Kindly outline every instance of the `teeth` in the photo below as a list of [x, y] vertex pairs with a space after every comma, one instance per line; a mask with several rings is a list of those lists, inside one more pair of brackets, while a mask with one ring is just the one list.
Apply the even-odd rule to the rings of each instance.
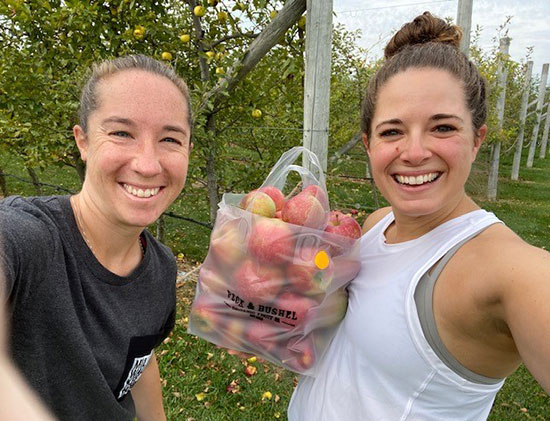
[[150, 189], [151, 188], [145, 189], [147, 190], [138, 189], [134, 187], [132, 187], [126, 184], [123, 184], [123, 186], [127, 192], [133, 195], [142, 198], [147, 198], [153, 196], [154, 196], [158, 193], [160, 189], [159, 187]]
[[395, 175], [395, 179], [401, 184], [412, 185], [420, 185], [434, 180], [438, 177], [438, 173], [431, 173], [417, 176], [404, 176], [399, 174]]

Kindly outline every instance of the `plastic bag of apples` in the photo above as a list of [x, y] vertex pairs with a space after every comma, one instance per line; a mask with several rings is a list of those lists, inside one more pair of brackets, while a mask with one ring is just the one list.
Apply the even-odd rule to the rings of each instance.
[[[317, 157], [304, 147], [296, 147], [283, 154], [260, 188], [247, 194], [225, 194], [219, 206], [216, 223], [212, 232], [208, 254], [200, 269], [197, 288], [189, 319], [188, 332], [226, 348], [256, 355], [290, 370], [306, 375], [315, 375], [316, 363], [324, 353], [346, 311], [348, 298], [346, 287], [360, 269], [359, 250], [360, 226], [352, 217], [336, 210], [330, 211], [323, 173]], [[288, 175], [295, 172], [300, 176], [299, 188], [284, 195]], [[304, 166], [293, 164], [300, 155], [304, 156]]]

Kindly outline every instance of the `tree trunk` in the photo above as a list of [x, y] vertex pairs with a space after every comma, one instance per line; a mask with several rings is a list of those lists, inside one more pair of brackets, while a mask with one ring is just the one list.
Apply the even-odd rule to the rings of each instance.
[[3, 196], [5, 197], [9, 196], [7, 185], [4, 174], [4, 173], [1, 167], [0, 170], [0, 186], [2, 193]]
[[525, 78], [523, 88], [522, 99], [520, 111], [519, 131], [516, 146], [516, 148], [513, 161], [511, 179], [514, 180], [518, 180], [519, 176], [519, 172], [524, 140], [525, 124], [528, 106], [530, 85], [532, 73], [533, 61], [528, 61], [525, 73]]
[[213, 103], [227, 93], [230, 93], [246, 76], [269, 50], [278, 43], [281, 36], [292, 26], [297, 22], [300, 17], [306, 10], [306, 0], [288, 0], [276, 16], [250, 45], [242, 60], [235, 63], [228, 71], [225, 77], [220, 79], [214, 88], [205, 94], [197, 111], [197, 114], [206, 108], [209, 103]]
[[208, 115], [207, 124], [208, 148], [208, 152], [206, 166], [209, 202], [210, 208], [210, 220], [213, 225], [215, 223], [219, 199], [216, 165], [217, 147], [215, 120], [215, 114]]
[[156, 233], [156, 239], [162, 243], [164, 243], [165, 239], [165, 220], [163, 215], [162, 215], [158, 218], [157, 222]]
[[42, 195], [42, 191], [40, 181], [34, 169], [30, 167], [27, 167], [27, 171], [30, 177], [35, 188], [36, 194], [38, 195]]
[[497, 197], [498, 177], [498, 173], [500, 156], [501, 142], [499, 141], [494, 143], [491, 148], [491, 159], [489, 175], [488, 186], [488, 194], [487, 192], [488, 199], [494, 201]]

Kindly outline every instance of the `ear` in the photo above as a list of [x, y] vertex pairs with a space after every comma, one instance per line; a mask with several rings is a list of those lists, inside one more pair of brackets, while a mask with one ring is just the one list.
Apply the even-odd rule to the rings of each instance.
[[479, 150], [484, 141], [485, 141], [487, 133], [488, 130], [487, 125], [483, 124], [474, 136], [473, 155], [473, 161], [476, 157]]
[[188, 156], [190, 156], [192, 152], [194, 147], [194, 143], [192, 142], [190, 142], [189, 147], [189, 152]]
[[369, 142], [366, 133], [362, 133], [362, 140], [368, 155], [370, 156]]
[[83, 128], [76, 124], [73, 128], [73, 132], [77, 147], [78, 147], [82, 161], [86, 163], [87, 151], [89, 144], [87, 136]]

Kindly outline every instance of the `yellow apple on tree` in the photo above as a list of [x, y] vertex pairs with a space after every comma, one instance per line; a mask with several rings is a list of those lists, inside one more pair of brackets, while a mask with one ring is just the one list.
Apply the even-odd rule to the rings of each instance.
[[206, 11], [206, 9], [201, 5], [197, 5], [193, 10], [194, 15], [198, 17], [202, 17], [205, 15]]
[[211, 59], [215, 57], [215, 55], [214, 51], [208, 51], [205, 53], [208, 58]]
[[222, 23], [224, 23], [228, 18], [228, 13], [224, 11], [219, 11], [217, 15], [218, 20]]
[[259, 109], [255, 109], [251, 112], [251, 116], [254, 118], [260, 118], [262, 115], [262, 111]]
[[168, 61], [172, 60], [173, 57], [171, 53], [166, 51], [161, 53], [161, 58], [164, 60]]
[[217, 67], [216, 70], [216, 74], [221, 75], [225, 74], [225, 71], [223, 67]]
[[185, 34], [185, 33], [180, 35], [180, 40], [185, 43], [189, 43], [191, 38], [189, 34]]

